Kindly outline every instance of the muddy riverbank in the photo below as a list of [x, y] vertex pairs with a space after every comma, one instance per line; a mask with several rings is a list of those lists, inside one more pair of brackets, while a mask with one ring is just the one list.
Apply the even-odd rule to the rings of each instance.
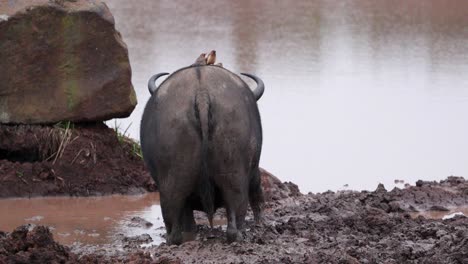
[[[135, 237], [122, 237], [120, 245], [125, 245], [114, 251], [113, 246], [104, 248], [97, 246], [79, 246], [65, 247], [54, 242], [49, 231], [41, 227], [20, 227], [10, 234], [0, 233], [0, 263], [5, 262], [43, 263], [52, 260], [71, 263], [113, 263], [117, 262], [142, 263], [468, 263], [468, 218], [461, 214], [443, 220], [426, 218], [416, 214], [431, 210], [449, 214], [461, 210], [466, 210], [468, 203], [468, 181], [460, 177], [450, 177], [440, 182], [428, 182], [418, 181], [415, 186], [408, 186], [403, 189], [385, 190], [384, 186], [380, 186], [374, 191], [350, 191], [330, 192], [292, 196], [268, 202], [265, 211], [265, 223], [261, 226], [255, 226], [250, 215], [243, 242], [227, 244], [222, 225], [210, 231], [205, 224], [199, 225], [197, 240], [178, 246], [168, 246], [164, 244], [145, 248], [139, 246], [148, 242], [147, 236], [142, 235]], [[222, 211], [218, 215], [223, 218]]]
[[123, 128], [117, 131], [108, 127], [103, 122], [74, 124], [70, 123], [60, 123], [52, 126], [32, 125], [0, 125], [0, 198], [16, 197], [54, 196], [59, 195], [82, 196], [109, 194], [133, 194], [156, 190], [156, 186], [144, 166], [138, 144], [123, 135]]
[[[59, 196], [96, 196], [114, 194], [139, 194], [156, 191], [157, 187], [146, 168], [143, 161], [139, 143], [125, 136], [127, 130], [118, 127], [110, 128], [102, 122], [93, 123], [61, 123], [54, 125], [6, 125], [0, 124], [0, 198]], [[276, 177], [265, 170], [261, 169], [262, 184], [265, 191], [266, 200], [276, 200], [299, 194], [298, 186], [289, 182], [283, 183]]]

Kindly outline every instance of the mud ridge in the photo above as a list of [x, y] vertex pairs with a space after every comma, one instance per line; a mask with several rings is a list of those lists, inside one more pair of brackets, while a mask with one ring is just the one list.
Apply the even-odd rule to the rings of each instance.
[[59, 195], [84, 196], [110, 194], [133, 194], [156, 190], [156, 186], [145, 169], [137, 143], [109, 128], [101, 122], [95, 123], [82, 123], [78, 124], [64, 123], [53, 126], [31, 125], [0, 125], [0, 198], [15, 197], [29, 197]]

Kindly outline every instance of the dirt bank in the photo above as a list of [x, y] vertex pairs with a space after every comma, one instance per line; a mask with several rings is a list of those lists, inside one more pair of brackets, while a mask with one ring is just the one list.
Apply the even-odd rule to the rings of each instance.
[[156, 190], [156, 186], [145, 169], [139, 151], [138, 144], [121, 135], [101, 122], [96, 123], [80, 124], [63, 123], [54, 126], [24, 125], [0, 125], [0, 198], [13, 197], [26, 197], [56, 195], [84, 196], [117, 193], [121, 194], [136, 193]]
[[[74, 196], [87, 196], [109, 194], [135, 194], [150, 191], [156, 191], [157, 187], [145, 167], [141, 154], [140, 147], [138, 143], [122, 135], [125, 131], [111, 129], [101, 122], [94, 123], [78, 124], [64, 123], [53, 126], [27, 125], [0, 125], [0, 198], [67, 195]], [[283, 183], [276, 177], [261, 168], [262, 185], [265, 191], [265, 199], [270, 200], [277, 200], [300, 194], [297, 185], [290, 183]]]
[[458, 216], [447, 220], [427, 219], [423, 217], [412, 218], [410, 214], [417, 210], [449, 210], [457, 206], [468, 206], [468, 181], [459, 177], [450, 177], [442, 182], [418, 182], [416, 186], [388, 191], [382, 186], [371, 192], [355, 192], [351, 191], [331, 192], [293, 196], [269, 202], [265, 212], [265, 224], [261, 226], [254, 226], [250, 215], [243, 242], [230, 244], [225, 243], [225, 235], [221, 228], [211, 230], [205, 225], [200, 225], [196, 241], [188, 242], [180, 246], [168, 246], [164, 244], [144, 249], [138, 248], [139, 244], [148, 242], [143, 238], [121, 238], [126, 244], [121, 250], [112, 250], [96, 247], [83, 247], [77, 246], [72, 249], [55, 244], [49, 236], [46, 230], [38, 227], [24, 235], [25, 226], [10, 234], [0, 234], [0, 263], [20, 259], [29, 263], [47, 258], [59, 259], [69, 263], [113, 263], [118, 262], [141, 263], [468, 263], [468, 217]]

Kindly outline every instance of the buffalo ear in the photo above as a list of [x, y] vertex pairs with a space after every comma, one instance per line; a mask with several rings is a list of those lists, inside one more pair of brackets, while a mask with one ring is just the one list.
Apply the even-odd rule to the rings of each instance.
[[148, 84], [148, 89], [151, 95], [153, 95], [153, 94], [158, 88], [155, 83], [158, 78], [165, 75], [167, 75], [170, 73], [159, 73], [154, 75], [149, 79]]
[[258, 77], [254, 75], [246, 73], [241, 73], [241, 74], [251, 78], [252, 79], [257, 83], [257, 87], [253, 90], [254, 96], [257, 101], [261, 98], [263, 94], [265, 89], [264, 82]]

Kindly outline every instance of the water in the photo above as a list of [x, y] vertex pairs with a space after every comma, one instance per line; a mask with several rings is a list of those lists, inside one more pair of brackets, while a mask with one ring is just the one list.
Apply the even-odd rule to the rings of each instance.
[[[57, 197], [22, 199], [0, 199], [0, 211], [2, 215], [0, 222], [0, 230], [11, 232], [15, 228], [24, 224], [45, 225], [50, 227], [55, 240], [63, 244], [70, 245], [77, 243], [98, 245], [115, 244], [119, 239], [120, 234], [129, 237], [145, 234], [149, 234], [153, 238], [153, 243], [157, 244], [165, 240], [160, 236], [165, 233], [164, 225], [159, 203], [159, 193], [149, 193], [144, 195], [130, 196], [117, 195], [101, 197]], [[132, 225], [132, 217], [141, 217], [154, 225], [149, 228]]]
[[[103, 248], [123, 248], [123, 237], [133, 237], [147, 234], [151, 236], [152, 242], [140, 244], [142, 247], [157, 245], [164, 241], [165, 229], [159, 201], [159, 193], [149, 193], [141, 195], [115, 195], [96, 197], [51, 197], [0, 199], [0, 230], [10, 232], [19, 226], [27, 224], [48, 226], [53, 234], [55, 240], [62, 244], [76, 246], [75, 248], [97, 245]], [[220, 227], [225, 231], [228, 221], [221, 210], [214, 216], [213, 223], [215, 227]], [[200, 225], [209, 225], [206, 215], [202, 212], [194, 211], [196, 223]], [[153, 226], [148, 226], [138, 221], [131, 221], [135, 216], [150, 222]]]
[[137, 3], [124, 0], [107, 0], [108, 5], [116, 18], [116, 25], [128, 46], [133, 73], [133, 81], [139, 101], [137, 108], [129, 118], [117, 121], [124, 127], [131, 125], [128, 131], [131, 137], [139, 139], [139, 124], [144, 106], [149, 97], [146, 85], [148, 78], [156, 72], [172, 72], [181, 67], [191, 64], [200, 53], [216, 49], [219, 61], [234, 72], [251, 72], [261, 77], [266, 85], [266, 91], [259, 103], [264, 131], [264, 142], [261, 165], [282, 179], [296, 182], [302, 191], [322, 192], [328, 189], [337, 190], [347, 183], [350, 189], [374, 189], [380, 181], [388, 188], [394, 185], [394, 179], [402, 179], [413, 184], [417, 179], [438, 180], [450, 175], [468, 175], [468, 59], [468, 0], [441, 1], [435, 0], [385, 1], [381, 0], [335, 1], [306, 0], [288, 1], [225, 1], [162, 1], [142, 0]]
[[424, 218], [431, 219], [448, 219], [452, 218], [456, 215], [463, 215], [468, 217], [468, 206], [461, 206], [459, 207], [454, 207], [449, 209], [449, 211], [434, 211], [430, 210], [428, 211], [416, 212], [410, 213], [411, 217], [416, 218], [420, 216], [423, 216]]

